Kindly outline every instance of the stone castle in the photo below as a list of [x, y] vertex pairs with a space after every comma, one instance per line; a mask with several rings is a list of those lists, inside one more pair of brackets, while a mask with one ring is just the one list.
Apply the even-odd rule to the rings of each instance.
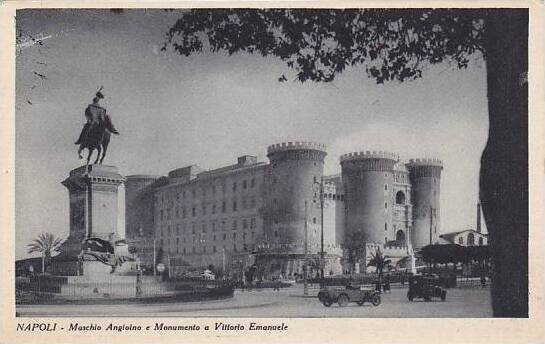
[[341, 174], [332, 176], [323, 176], [324, 160], [327, 156], [325, 145], [309, 142], [288, 142], [269, 146], [266, 153], [270, 163], [259, 162], [255, 156], [240, 156], [236, 164], [206, 171], [195, 165], [172, 170], [167, 176], [137, 175], [127, 176], [125, 184], [126, 220], [126, 236], [128, 241], [136, 246], [144, 265], [153, 266], [154, 257], [168, 264], [173, 271], [184, 266], [206, 267], [212, 265], [229, 274], [256, 264], [263, 275], [282, 275], [286, 277], [301, 275], [305, 261], [315, 273], [319, 270], [316, 264], [308, 264], [320, 256], [322, 244], [322, 223], [326, 275], [350, 271], [366, 266], [365, 261], [351, 260], [349, 251], [356, 246], [362, 248], [368, 253], [379, 248], [389, 255], [404, 257], [409, 240], [415, 249], [438, 241], [440, 229], [440, 182], [442, 163], [436, 159], [415, 159], [402, 163], [396, 154], [379, 151], [354, 152], [340, 156]]

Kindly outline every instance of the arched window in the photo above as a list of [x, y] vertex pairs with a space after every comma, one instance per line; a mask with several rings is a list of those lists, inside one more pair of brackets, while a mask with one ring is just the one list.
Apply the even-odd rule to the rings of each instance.
[[467, 237], [467, 242], [468, 246], [473, 246], [475, 243], [475, 238], [473, 233], [469, 233]]
[[396, 233], [396, 241], [401, 242], [405, 242], [405, 234], [402, 230], [398, 230]]
[[405, 195], [402, 191], [398, 191], [396, 194], [396, 204], [405, 204]]
[[483, 237], [479, 237], [478, 243], [479, 241], [479, 246], [482, 246], [483, 244]]
[[458, 243], [461, 245], [463, 245], [464, 241], [462, 236], [461, 235], [458, 239]]

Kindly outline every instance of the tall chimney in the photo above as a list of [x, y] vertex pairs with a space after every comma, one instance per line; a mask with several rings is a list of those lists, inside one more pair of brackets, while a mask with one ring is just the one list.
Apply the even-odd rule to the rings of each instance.
[[480, 202], [478, 202], [477, 207], [477, 220], [476, 229], [478, 233], [481, 233], [481, 207]]

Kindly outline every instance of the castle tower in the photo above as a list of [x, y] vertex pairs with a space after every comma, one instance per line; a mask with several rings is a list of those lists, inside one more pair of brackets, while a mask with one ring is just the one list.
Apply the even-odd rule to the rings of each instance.
[[75, 256], [81, 252], [81, 240], [90, 237], [96, 237], [111, 241], [123, 238], [123, 229], [118, 227], [119, 206], [118, 201], [118, 188], [125, 181], [123, 176], [119, 174], [116, 167], [103, 165], [89, 165], [89, 170], [86, 174], [86, 167], [82, 166], [71, 171], [68, 178], [61, 183], [69, 190], [70, 214], [70, 230], [68, 238], [62, 249], [63, 253], [70, 256]]
[[443, 166], [441, 161], [437, 159], [412, 159], [406, 165], [409, 171], [410, 178], [413, 209], [413, 227], [411, 231], [411, 239], [412, 243], [415, 248], [420, 248], [427, 245], [436, 243], [438, 239], [440, 230], [440, 179]]
[[303, 254], [305, 238], [304, 222], [305, 218], [305, 200], [307, 204], [307, 243], [308, 252], [319, 252], [320, 227], [319, 184], [323, 175], [324, 159], [326, 154], [324, 145], [310, 142], [288, 142], [269, 146], [267, 151], [270, 162], [270, 166], [266, 176], [266, 189], [264, 223], [265, 236], [270, 244], [282, 252]]
[[344, 186], [346, 214], [346, 239], [345, 244], [351, 243], [356, 240], [366, 243], [384, 243], [392, 238], [392, 215], [394, 199], [393, 194], [394, 166], [398, 159], [397, 155], [389, 152], [377, 151], [368, 151], [349, 153], [341, 156], [342, 179]]

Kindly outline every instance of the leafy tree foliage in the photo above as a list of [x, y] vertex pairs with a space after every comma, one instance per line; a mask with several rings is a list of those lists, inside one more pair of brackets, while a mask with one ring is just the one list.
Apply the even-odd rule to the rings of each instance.
[[28, 253], [40, 253], [42, 257], [42, 272], [45, 272], [46, 261], [50, 260], [53, 252], [59, 252], [60, 247], [63, 241], [61, 238], [56, 237], [51, 233], [41, 233], [38, 237], [28, 244]]
[[[231, 55], [242, 52], [278, 57], [296, 72], [296, 79], [300, 81], [333, 81], [337, 75], [350, 66], [364, 65], [369, 75], [379, 83], [390, 80], [404, 81], [421, 77], [423, 67], [448, 60], [463, 68], [468, 66], [469, 56], [478, 51], [483, 51], [482, 37], [483, 29], [483, 11], [467, 10], [435, 10], [427, 9], [405, 10], [357, 9], [337, 10], [282, 9], [198, 9], [183, 13], [167, 34], [167, 41], [163, 49], [171, 46], [179, 53], [186, 56], [208, 49], [214, 52], [224, 51]], [[282, 75], [278, 80], [285, 81], [286, 77]]]
[[391, 260], [386, 258], [382, 251], [381, 251], [379, 247], [375, 252], [371, 254], [371, 258], [367, 264], [367, 266], [371, 266], [376, 267], [379, 277], [382, 275], [384, 269], [388, 267], [391, 263]]
[[40, 253], [47, 258], [51, 258], [53, 252], [58, 252], [61, 244], [64, 241], [60, 238], [56, 237], [51, 233], [42, 233], [28, 245], [28, 253], [33, 253], [37, 252]]

